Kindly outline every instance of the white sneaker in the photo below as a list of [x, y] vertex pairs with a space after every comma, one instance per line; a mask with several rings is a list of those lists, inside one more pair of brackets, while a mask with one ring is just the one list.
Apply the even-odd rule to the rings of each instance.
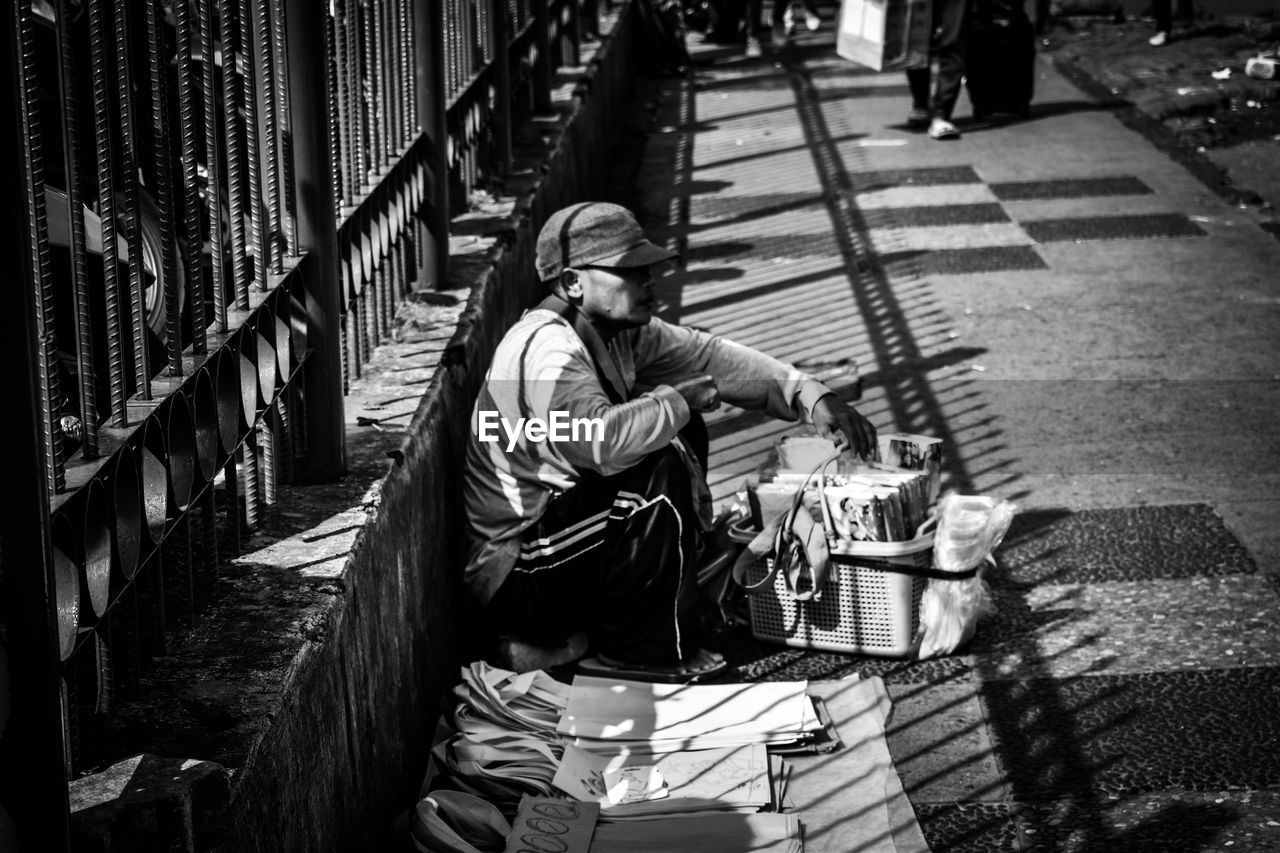
[[813, 33], [821, 27], [821, 18], [816, 12], [811, 9], [806, 8], [805, 19], [806, 28]]
[[949, 121], [940, 117], [934, 117], [931, 122], [928, 132], [930, 138], [936, 140], [951, 140], [960, 138], [960, 134], [956, 126]]
[[1168, 33], [1164, 31], [1160, 31], [1148, 39], [1150, 45], [1154, 47], [1160, 47], [1165, 45], [1168, 40]]
[[748, 37], [745, 54], [747, 58], [760, 58], [762, 55], [762, 49], [759, 39], [754, 37]]

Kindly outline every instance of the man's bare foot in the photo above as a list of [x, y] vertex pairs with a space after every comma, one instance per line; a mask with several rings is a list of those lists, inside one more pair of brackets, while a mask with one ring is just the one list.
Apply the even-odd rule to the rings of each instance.
[[500, 665], [515, 672], [520, 673], [549, 668], [566, 664], [579, 659], [586, 653], [588, 641], [585, 634], [579, 633], [572, 635], [563, 646], [541, 646], [508, 637], [500, 637], [498, 643], [498, 656]]

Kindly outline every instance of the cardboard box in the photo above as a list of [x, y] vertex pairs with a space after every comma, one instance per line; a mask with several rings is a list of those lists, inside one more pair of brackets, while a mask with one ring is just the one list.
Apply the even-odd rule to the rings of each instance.
[[923, 67], [928, 64], [931, 33], [930, 0], [842, 0], [839, 17], [837, 52], [840, 56], [878, 71]]

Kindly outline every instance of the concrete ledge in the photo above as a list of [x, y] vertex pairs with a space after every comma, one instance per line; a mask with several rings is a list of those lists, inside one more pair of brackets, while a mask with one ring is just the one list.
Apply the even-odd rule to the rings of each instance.
[[[104, 770], [78, 781], [73, 823], [87, 850], [136, 849], [122, 816], [145, 810], [120, 782], [156, 761], [179, 767], [167, 812], [186, 817], [151, 821], [159, 828], [142, 846], [182, 850], [341, 850], [385, 847], [391, 820], [415, 802], [436, 718], [479, 623], [462, 590], [461, 460], [472, 403], [496, 343], [509, 325], [543, 294], [532, 269], [536, 229], [551, 211], [579, 199], [607, 196], [610, 146], [623, 125], [634, 66], [631, 4], [623, 3], [605, 19], [600, 42], [585, 47], [582, 66], [563, 73], [551, 113], [518, 130], [515, 170], [453, 225], [449, 290], [420, 295], [399, 306], [397, 335], [363, 365], [346, 401], [348, 473], [339, 483], [310, 487], [285, 486], [241, 554], [224, 555], [218, 604], [143, 677], [142, 699], [119, 705], [95, 724], [93, 766]], [[202, 775], [188, 782], [187, 757], [199, 759]], [[231, 778], [221, 793], [207, 780]]]
[[78, 851], [173, 849], [175, 842], [183, 849], [206, 849], [218, 834], [217, 824], [224, 819], [229, 795], [229, 772], [213, 762], [162, 758], [152, 755], [139, 755], [118, 764], [101, 773], [72, 782], [70, 793], [72, 808], [76, 815], [72, 846]]

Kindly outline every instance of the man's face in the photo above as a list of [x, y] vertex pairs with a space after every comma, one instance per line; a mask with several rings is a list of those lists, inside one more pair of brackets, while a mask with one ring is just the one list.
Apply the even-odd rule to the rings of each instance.
[[592, 323], [606, 328], [621, 329], [644, 326], [652, 319], [656, 306], [653, 270], [649, 267], [595, 267], [578, 268], [582, 299], [580, 309]]

